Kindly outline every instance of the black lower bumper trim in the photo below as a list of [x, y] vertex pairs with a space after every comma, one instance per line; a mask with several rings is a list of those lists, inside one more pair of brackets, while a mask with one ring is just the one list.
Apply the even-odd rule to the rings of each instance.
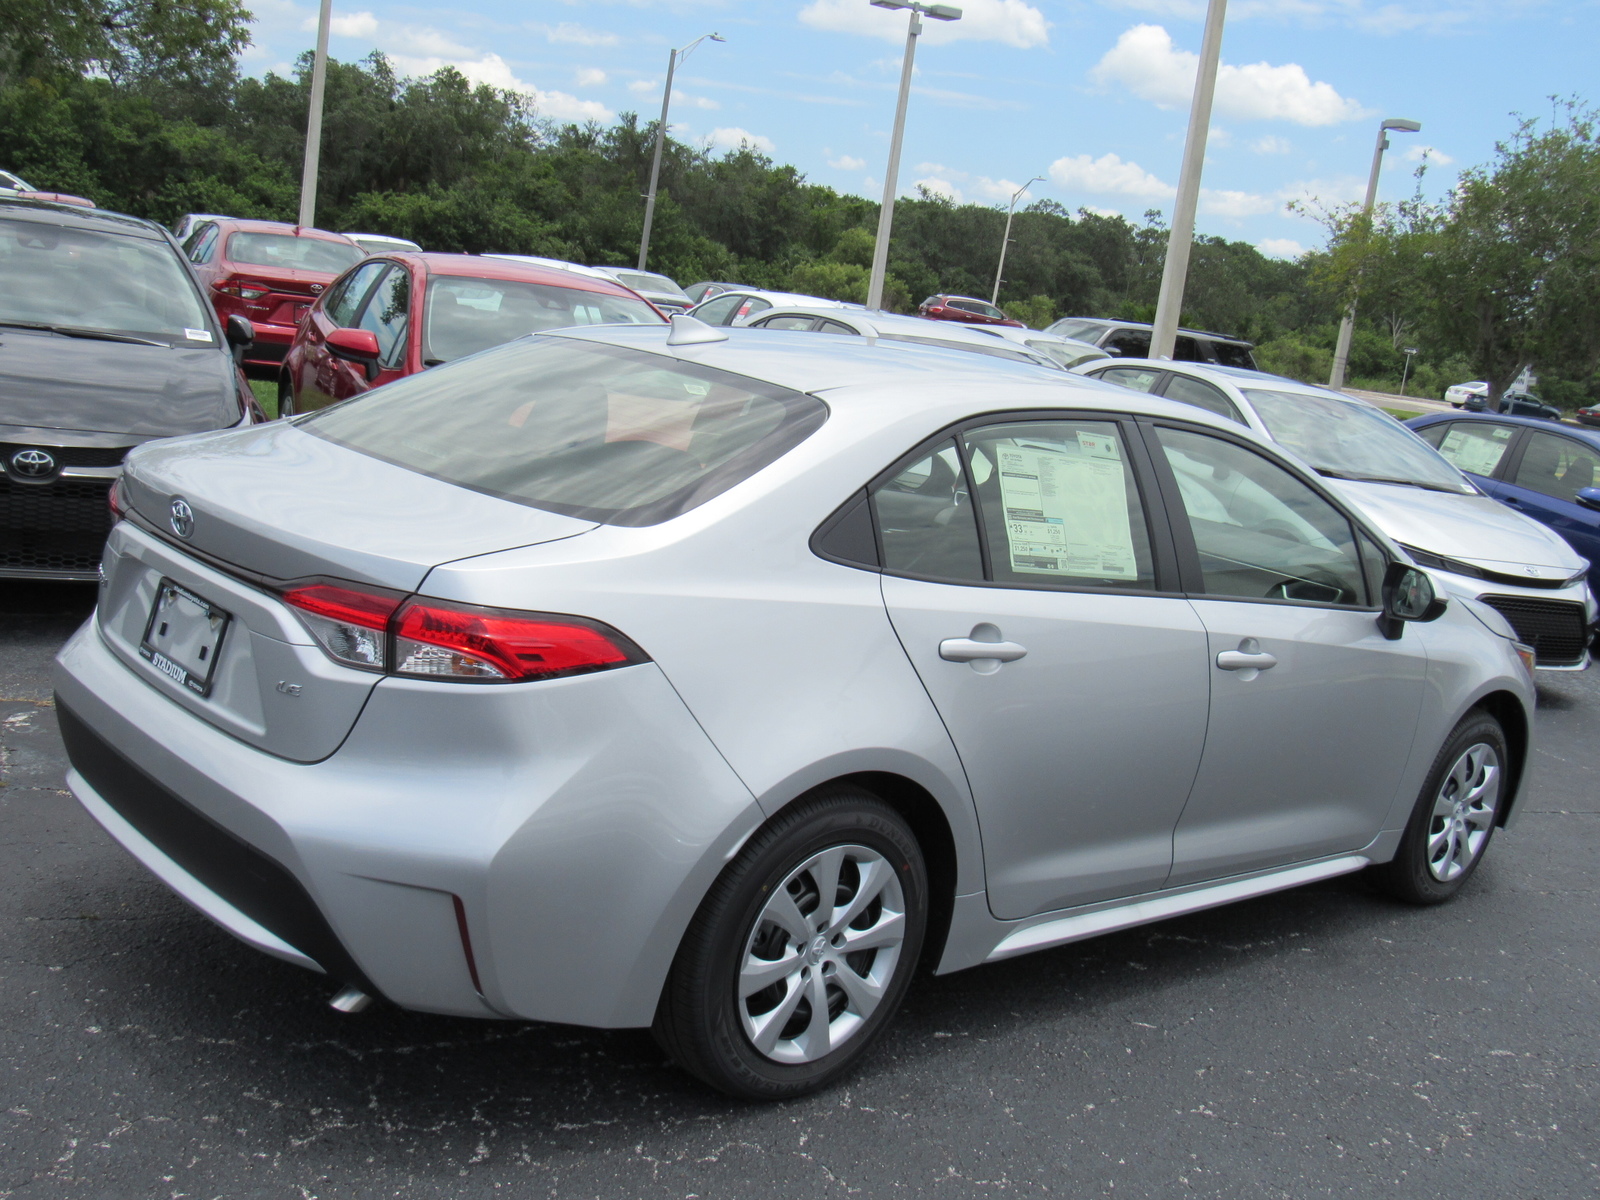
[[57, 716], [70, 762], [101, 797], [148, 840], [208, 889], [317, 963], [333, 978], [351, 984], [372, 995], [380, 994], [348, 953], [307, 891], [286, 868], [196, 810], [131, 763], [57, 699]]

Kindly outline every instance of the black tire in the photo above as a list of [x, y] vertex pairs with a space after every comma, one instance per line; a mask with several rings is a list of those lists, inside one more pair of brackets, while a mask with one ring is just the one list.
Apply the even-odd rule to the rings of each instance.
[[286, 418], [296, 415], [295, 398], [292, 383], [288, 378], [280, 377], [278, 384], [278, 418]]
[[[920, 956], [928, 914], [928, 882], [923, 856], [911, 829], [889, 805], [858, 787], [830, 786], [791, 807], [754, 836], [712, 886], [685, 934], [661, 997], [652, 1030], [659, 1044], [681, 1067], [728, 1095], [750, 1100], [782, 1100], [824, 1088], [855, 1067], [879, 1039], [901, 1004]], [[764, 1003], [760, 991], [743, 1001], [738, 997], [740, 967], [771, 932], [780, 935], [774, 951], [781, 959], [788, 938], [767, 916], [789, 877], [820, 854], [835, 849], [845, 858], [834, 893], [838, 905], [863, 892], [876, 855], [894, 872], [882, 894], [897, 892], [904, 918], [902, 939], [885, 981], [875, 1008], [832, 1049], [811, 1061], [780, 1062], [758, 1050], [747, 1029], [751, 1010]], [[847, 1007], [832, 1015], [846, 990], [826, 980], [840, 978], [841, 961], [818, 962], [816, 981], [805, 984], [789, 980], [795, 992], [810, 987], [828, 987], [828, 1025], [853, 1019]], [[786, 889], [801, 913], [816, 894], [806, 891], [807, 873]], [[781, 1039], [790, 1025], [810, 1011], [808, 991], [775, 1035]], [[890, 906], [875, 900], [878, 916], [870, 908], [844, 931], [860, 928], [860, 920], [883, 921]], [[784, 983], [773, 983], [783, 1000], [770, 1002], [769, 1015], [791, 1003]], [[812, 954], [828, 951], [819, 933]], [[809, 961], [798, 946], [794, 963]], [[847, 857], [853, 854], [870, 865], [863, 868]], [[820, 897], [809, 912], [821, 913]], [[784, 1043], [793, 1052], [798, 1040]]]
[[[1503, 729], [1496, 719], [1484, 711], [1474, 710], [1459, 723], [1441, 748], [1428, 775], [1393, 860], [1372, 869], [1375, 880], [1392, 896], [1411, 904], [1434, 905], [1451, 899], [1474, 873], [1486, 853], [1505, 801], [1510, 761]], [[1472, 820], [1460, 826], [1482, 836], [1473, 844], [1448, 837], [1451, 818], [1441, 814], [1453, 796], [1467, 797], [1477, 784], [1489, 782], [1480, 771], [1460, 770], [1470, 751], [1482, 748], [1493, 758], [1493, 799], [1485, 799], [1471, 809]], [[1433, 841], [1443, 836], [1448, 846]], [[1465, 791], [1461, 781], [1468, 776]], [[1461, 845], [1459, 853], [1449, 849]]]

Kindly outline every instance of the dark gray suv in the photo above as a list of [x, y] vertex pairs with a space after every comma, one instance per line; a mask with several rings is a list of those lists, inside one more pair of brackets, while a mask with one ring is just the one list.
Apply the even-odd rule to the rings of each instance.
[[[1116, 356], [1128, 358], [1149, 357], [1152, 326], [1147, 323], [1109, 319], [1068, 317], [1060, 319], [1047, 327], [1046, 332], [1090, 343]], [[1213, 332], [1179, 329], [1173, 356], [1175, 360], [1206, 363], [1251, 370], [1259, 369], [1251, 353], [1254, 344], [1244, 340]]]

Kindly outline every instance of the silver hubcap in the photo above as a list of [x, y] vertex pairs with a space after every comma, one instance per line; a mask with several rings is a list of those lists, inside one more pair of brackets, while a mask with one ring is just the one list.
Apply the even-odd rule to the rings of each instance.
[[1429, 871], [1437, 881], [1448, 882], [1458, 877], [1471, 866], [1488, 838], [1496, 813], [1500, 781], [1500, 766], [1496, 751], [1487, 744], [1480, 743], [1470, 747], [1460, 756], [1443, 781], [1435, 801], [1428, 831], [1427, 851]]
[[881, 1001], [897, 967], [905, 934], [903, 890], [893, 868], [878, 852], [856, 844], [825, 849], [795, 868], [771, 895], [755, 922], [742, 955], [737, 998], [742, 1027], [753, 1046], [768, 1059], [789, 1064], [812, 1062], [828, 1054], [858, 1032]]

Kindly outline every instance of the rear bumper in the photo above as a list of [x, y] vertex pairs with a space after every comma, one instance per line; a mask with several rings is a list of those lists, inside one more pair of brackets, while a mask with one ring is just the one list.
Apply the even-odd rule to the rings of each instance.
[[171, 702], [108, 650], [91, 619], [61, 650], [55, 673], [75, 795], [117, 840], [185, 899], [246, 942], [289, 961], [314, 966], [407, 1008], [466, 1016], [527, 1018], [608, 1027], [648, 1025], [683, 930], [726, 859], [763, 816], [653, 664], [538, 684], [477, 688], [421, 681], [384, 680], [340, 750], [321, 763], [292, 763], [247, 746]]

